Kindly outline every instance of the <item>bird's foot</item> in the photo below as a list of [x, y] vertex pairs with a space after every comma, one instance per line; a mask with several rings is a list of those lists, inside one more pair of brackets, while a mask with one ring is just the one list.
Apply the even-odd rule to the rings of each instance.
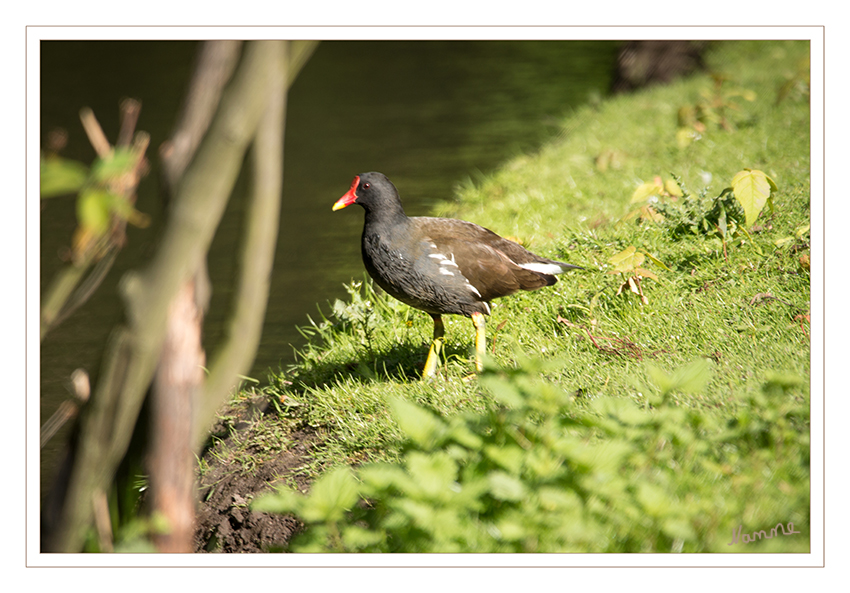
[[423, 371], [422, 380], [430, 380], [435, 374], [441, 357], [443, 345], [443, 341], [440, 337], [432, 341]]

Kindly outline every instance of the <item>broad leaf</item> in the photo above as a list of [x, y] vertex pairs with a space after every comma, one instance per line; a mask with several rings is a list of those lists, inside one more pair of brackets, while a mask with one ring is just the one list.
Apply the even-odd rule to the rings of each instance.
[[662, 262], [651, 254], [649, 253], [644, 254], [654, 263], [659, 266], [668, 271], [671, 271], [669, 267], [668, 267]]
[[78, 221], [79, 225], [97, 238], [105, 234], [109, 227], [112, 204], [114, 200], [114, 196], [105, 190], [91, 189], [82, 192], [77, 200], [76, 209]]
[[129, 173], [135, 168], [138, 157], [130, 150], [125, 148], [116, 148], [111, 154], [105, 158], [96, 160], [92, 167], [92, 174], [95, 179], [100, 182], [106, 182]]
[[642, 277], [649, 278], [654, 280], [658, 280], [658, 277], [652, 272], [644, 268], [640, 267], [636, 267], [634, 270], [635, 274]]
[[732, 188], [735, 196], [744, 209], [747, 226], [751, 226], [758, 216], [770, 197], [771, 190], [776, 190], [777, 186], [766, 174], [758, 170], [745, 169], [734, 176], [732, 182]]
[[262, 512], [277, 513], [300, 513], [303, 505], [304, 496], [295, 491], [291, 490], [280, 489], [276, 491], [260, 495], [250, 505], [253, 510]]
[[54, 157], [42, 159], [40, 165], [40, 193], [42, 198], [46, 198], [75, 193], [79, 191], [85, 183], [88, 176], [88, 170], [86, 166], [76, 161]]
[[457, 464], [447, 453], [443, 452], [432, 454], [424, 454], [417, 451], [413, 451], [408, 455], [407, 464], [408, 473], [427, 498], [445, 499], [451, 496], [451, 487], [457, 476]]
[[711, 377], [711, 367], [709, 361], [703, 358], [698, 358], [686, 366], [676, 369], [672, 375], [675, 388], [679, 391], [687, 393], [697, 393], [702, 391], [705, 385]]
[[676, 181], [672, 179], [668, 179], [668, 180], [664, 182], [664, 190], [672, 196], [681, 197], [685, 196], [683, 192]]
[[645, 183], [639, 186], [632, 195], [631, 203], [636, 203], [646, 201], [651, 195], [658, 195], [664, 190], [663, 186], [655, 182], [650, 183]]
[[495, 375], [488, 375], [484, 374], [479, 379], [479, 383], [491, 393], [491, 394], [498, 402], [511, 408], [518, 409], [524, 405], [525, 401], [522, 395], [513, 382], [507, 381], [500, 377]]
[[318, 479], [313, 485], [310, 494], [303, 504], [302, 509], [302, 516], [305, 520], [318, 522], [337, 521], [342, 519], [346, 511], [350, 510], [358, 501], [358, 487], [352, 471], [348, 466], [340, 466], [331, 470]]
[[636, 267], [640, 266], [643, 262], [645, 258], [644, 254], [640, 252], [637, 252], [635, 246], [630, 246], [619, 253], [609, 258], [608, 262], [614, 266], [614, 272], [618, 272], [623, 273], [632, 271]]
[[524, 484], [518, 479], [502, 471], [497, 470], [492, 472], [488, 475], [488, 479], [491, 493], [496, 500], [511, 501], [521, 501], [526, 495], [526, 489]]
[[427, 450], [433, 448], [445, 434], [447, 429], [445, 423], [431, 412], [412, 403], [398, 398], [392, 398], [388, 402], [395, 419], [404, 433], [419, 446]]

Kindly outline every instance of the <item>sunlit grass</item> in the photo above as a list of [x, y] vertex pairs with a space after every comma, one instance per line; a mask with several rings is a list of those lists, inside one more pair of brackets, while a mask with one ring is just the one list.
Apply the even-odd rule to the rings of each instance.
[[[717, 82], [707, 74], [583, 108], [564, 122], [562, 135], [533, 155], [519, 157], [485, 178], [459, 185], [455, 201], [440, 205], [437, 214], [474, 221], [521, 242], [538, 253], [585, 267], [564, 275], [555, 286], [498, 300], [488, 321], [488, 368], [514, 368], [527, 358], [545, 362], [542, 380], [572, 395], [576, 403], [625, 397], [647, 411], [651, 408], [649, 388], [658, 372], [672, 373], [699, 358], [709, 361], [709, 378], [700, 391], [673, 393], [673, 405], [705, 415], [711, 425], [722, 426], [748, 409], [757, 414], [768, 383], [786, 381], [782, 396], [795, 418], [809, 418], [809, 238], [809, 97], [796, 86], [778, 101], [780, 89], [795, 77], [809, 46], [801, 42], [737, 42], [720, 45], [708, 58], [711, 71], [728, 73], [721, 89], [747, 93], [731, 98], [725, 112], [730, 130], [710, 124], [687, 146], [677, 143], [681, 109], [711, 98]], [[462, 412], [481, 414], [498, 406], [472, 372], [473, 325], [465, 318], [446, 317], [446, 358], [435, 381], [419, 382], [433, 326], [428, 316], [375, 292], [366, 281], [351, 287], [349, 301], [323, 307], [324, 316], [302, 329], [310, 339], [293, 366], [276, 377], [266, 392], [280, 404], [281, 417], [316, 428], [322, 443], [313, 450], [317, 468], [400, 458], [406, 440], [386, 402], [393, 397], [415, 402], [446, 418]], [[745, 238], [723, 241], [715, 234], [674, 235], [663, 223], [624, 221], [635, 187], [656, 177], [678, 177], [692, 196], [715, 197], [745, 168], [762, 170], [777, 182], [773, 213], [766, 209]], [[757, 481], [770, 513], [745, 505], [750, 515], [740, 517], [746, 530], [763, 528], [747, 520], [807, 516], [808, 485], [769, 476], [777, 467], [789, 468], [788, 458], [739, 459], [734, 468], [741, 476], [718, 475], [717, 505], [729, 497], [751, 496], [740, 489]], [[610, 273], [609, 258], [630, 245], [654, 256], [668, 268], [646, 262], [658, 279], [643, 279], [644, 305], [634, 293], [615, 294], [623, 279]], [[775, 487], [787, 489], [788, 508], [782, 508]], [[785, 539], [759, 548], [788, 550]]]

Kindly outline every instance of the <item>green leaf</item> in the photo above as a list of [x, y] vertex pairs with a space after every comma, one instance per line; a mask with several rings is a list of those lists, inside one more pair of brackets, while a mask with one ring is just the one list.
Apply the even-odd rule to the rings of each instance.
[[672, 502], [669, 497], [663, 489], [656, 485], [648, 483], [640, 483], [637, 487], [636, 497], [647, 514], [654, 517], [660, 517], [666, 514], [671, 507]]
[[342, 534], [342, 539], [346, 549], [350, 551], [355, 551], [377, 545], [385, 540], [385, 533], [365, 529], [355, 525], [344, 527]]
[[407, 464], [408, 471], [415, 482], [429, 498], [445, 499], [451, 495], [451, 485], [455, 480], [457, 472], [457, 463], [444, 452], [429, 455], [414, 451], [409, 454]]
[[594, 471], [608, 473], [612, 472], [616, 473], [621, 464], [623, 458], [632, 452], [632, 447], [628, 442], [621, 440], [610, 440], [598, 445], [588, 445], [583, 452], [585, 464]]
[[583, 504], [580, 497], [572, 490], [566, 490], [559, 488], [543, 486], [536, 491], [541, 505], [545, 510], [549, 510], [579, 515]]
[[492, 471], [488, 476], [491, 494], [497, 499], [507, 501], [519, 501], [524, 499], [526, 495], [526, 489], [523, 483], [516, 478], [502, 471]]
[[626, 425], [639, 426], [648, 423], [651, 419], [649, 415], [638, 408], [638, 407], [631, 399], [616, 397], [600, 397], [591, 401], [591, 408], [601, 415], [607, 417], [612, 417], [621, 423]]
[[371, 463], [360, 468], [358, 475], [365, 485], [376, 491], [384, 491], [393, 486], [397, 487], [405, 482], [405, 472], [397, 464], [383, 463]]
[[668, 179], [668, 180], [664, 182], [664, 190], [672, 196], [681, 197], [685, 195], [676, 181], [672, 179]]
[[529, 526], [525, 524], [518, 518], [509, 517], [501, 520], [495, 526], [497, 533], [497, 539], [505, 541], [517, 541], [527, 537], [529, 530]]
[[685, 148], [695, 140], [697, 136], [697, 134], [694, 129], [685, 127], [678, 128], [675, 136], [677, 145], [681, 148]]
[[655, 385], [663, 396], [674, 391], [688, 393], [695, 393], [700, 392], [711, 377], [710, 363], [705, 359], [700, 358], [685, 366], [677, 369], [669, 375], [662, 370], [652, 365], [646, 365], [646, 370]]
[[419, 446], [427, 450], [433, 449], [446, 433], [446, 424], [431, 412], [415, 404], [399, 398], [390, 398], [388, 403], [393, 415], [402, 431]]
[[718, 219], [718, 229], [722, 238], [725, 239], [727, 232], [727, 217], [725, 207], [722, 202], [719, 202], [720, 212]]
[[675, 389], [687, 393], [696, 393], [702, 391], [711, 376], [711, 366], [707, 359], [699, 358], [689, 364], [676, 370], [672, 376]]
[[523, 459], [525, 454], [523, 449], [515, 445], [487, 445], [484, 450], [487, 457], [502, 467], [514, 473], [519, 473], [523, 463]]
[[498, 402], [508, 407], [515, 409], [519, 409], [524, 406], [525, 400], [515, 385], [510, 382], [505, 380], [498, 376], [485, 374], [480, 376], [479, 381], [482, 386], [487, 389]]
[[354, 506], [358, 499], [358, 486], [351, 469], [346, 466], [340, 466], [332, 469], [322, 476], [313, 484], [310, 494], [301, 507], [301, 515], [307, 522], [331, 522], [341, 520], [346, 512]]
[[647, 252], [647, 253], [644, 254], [654, 263], [659, 266], [668, 271], [673, 271], [668, 267], [662, 262], [651, 254]]
[[47, 198], [79, 192], [88, 177], [88, 170], [86, 166], [79, 162], [57, 157], [50, 157], [41, 159], [40, 166], [40, 193], [42, 198]]
[[643, 263], [645, 256], [642, 252], [638, 252], [634, 246], [630, 246], [608, 259], [608, 262], [614, 266], [614, 272], [618, 272], [623, 273], [632, 271]]
[[806, 382], [799, 376], [794, 374], [788, 373], [773, 372], [768, 374], [765, 382], [762, 388], [764, 393], [771, 394], [779, 393], [783, 394], [803, 386]]
[[99, 182], [105, 182], [128, 173], [132, 171], [136, 164], [137, 156], [129, 149], [123, 148], [116, 148], [110, 155], [103, 159], [99, 158], [95, 161], [92, 167], [92, 175], [95, 180]]
[[777, 186], [766, 174], [758, 170], [745, 169], [736, 174], [732, 180], [732, 188], [735, 196], [744, 209], [747, 226], [751, 226], [758, 216], [770, 197], [771, 190], [776, 190]]
[[633, 270], [636, 275], [646, 278], [649, 278], [654, 280], [658, 280], [658, 277], [653, 272], [641, 267], [637, 267]]
[[275, 491], [260, 495], [251, 502], [250, 507], [254, 510], [262, 512], [279, 513], [299, 513], [305, 497], [297, 492], [292, 490], [284, 489], [279, 489]]
[[795, 229], [794, 233], [798, 240], [802, 240], [803, 236], [809, 232], [810, 228], [810, 224], [805, 224]]
[[667, 518], [662, 521], [661, 527], [665, 534], [674, 539], [680, 539], [688, 541], [695, 539], [697, 536], [693, 529], [686, 520], [678, 518]]
[[106, 233], [109, 227], [111, 207], [115, 197], [110, 193], [104, 190], [96, 189], [89, 189], [83, 191], [78, 198], [76, 206], [77, 217], [79, 225], [92, 233], [95, 237], [99, 237]]
[[112, 213], [131, 224], [140, 227], [146, 227], [149, 223], [149, 217], [135, 209], [127, 199], [113, 194], [111, 203]]
[[646, 200], [651, 196], [660, 194], [664, 188], [657, 183], [653, 182], [651, 183], [645, 183], [639, 186], [632, 195], [631, 202], [632, 203], [642, 202]]
[[453, 417], [451, 421], [447, 436], [466, 449], [477, 450], [481, 448], [483, 439], [468, 428], [458, 417]]
[[674, 383], [671, 378], [662, 369], [650, 364], [646, 364], [646, 370], [651, 381], [658, 390], [663, 394], [670, 392], [674, 388]]

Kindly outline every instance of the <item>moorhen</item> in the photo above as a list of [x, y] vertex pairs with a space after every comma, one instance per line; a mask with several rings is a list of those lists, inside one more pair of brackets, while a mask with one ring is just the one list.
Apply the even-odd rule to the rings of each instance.
[[531, 290], [555, 284], [555, 275], [579, 266], [543, 258], [481, 226], [461, 220], [430, 217], [408, 217], [404, 212], [397, 189], [386, 176], [378, 172], [368, 172], [355, 177], [348, 192], [333, 205], [335, 211], [356, 203], [365, 209], [365, 219], [361, 247], [365, 268], [377, 284], [391, 296], [430, 315], [434, 322], [433, 339], [423, 372], [423, 380], [433, 375], [438, 364], [444, 332], [441, 314], [454, 314], [471, 317], [476, 330], [476, 368], [480, 373], [485, 349], [485, 315], [490, 314], [490, 300], [522, 290]]

